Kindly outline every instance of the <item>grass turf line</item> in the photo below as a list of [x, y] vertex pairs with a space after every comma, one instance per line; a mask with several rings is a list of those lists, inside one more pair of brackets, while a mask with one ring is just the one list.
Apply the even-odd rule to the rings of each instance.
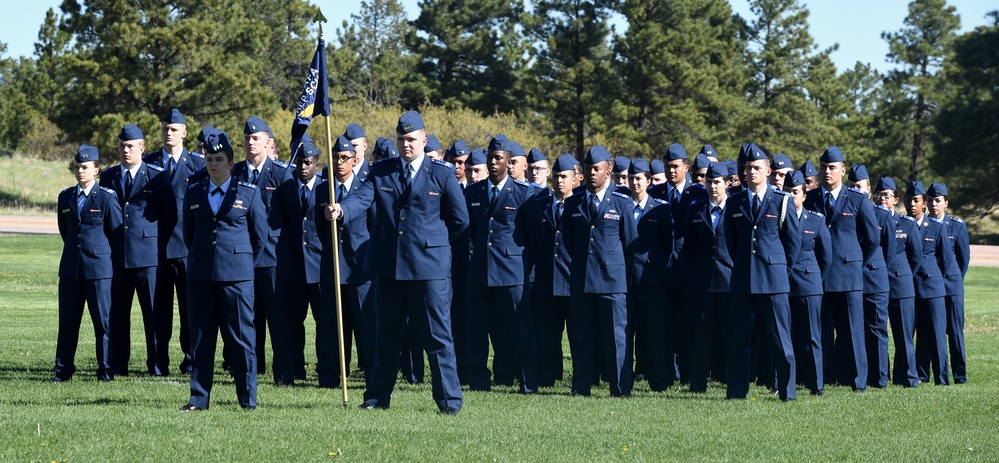
[[[132, 375], [105, 385], [94, 379], [93, 340], [85, 319], [77, 356], [79, 371], [71, 383], [50, 384], [57, 323], [56, 272], [61, 245], [55, 236], [1, 236], [0, 251], [0, 411], [0, 460], [64, 461], [77, 460], [186, 460], [341, 459], [359, 461], [803, 461], [955, 461], [996, 461], [999, 451], [995, 430], [999, 427], [999, 288], [999, 269], [972, 268], [967, 281], [967, 338], [971, 383], [943, 388], [924, 385], [914, 391], [894, 387], [857, 394], [844, 387], [827, 387], [825, 397], [815, 399], [799, 389], [799, 401], [784, 405], [755, 385], [747, 401], [724, 401], [724, 386], [713, 382], [705, 395], [692, 395], [677, 387], [664, 393], [650, 393], [646, 383], [638, 383], [632, 400], [609, 398], [605, 385], [594, 389], [594, 398], [569, 398], [567, 381], [530, 398], [515, 394], [512, 388], [497, 387], [492, 393], [465, 392], [465, 407], [456, 419], [436, 415], [429, 385], [398, 385], [390, 411], [363, 411], [353, 408], [362, 400], [362, 379], [356, 372], [350, 378], [350, 408], [342, 408], [339, 389], [317, 389], [313, 370], [300, 387], [274, 388], [268, 375], [260, 378], [258, 411], [249, 414], [238, 409], [231, 379], [218, 368], [210, 412], [181, 414], [175, 410], [189, 398], [187, 378], [177, 375], [159, 381], [143, 375], [143, 340], [137, 304], [133, 308]], [[311, 334], [306, 361], [315, 365]], [[174, 339], [172, 358], [179, 357], [179, 344]]]

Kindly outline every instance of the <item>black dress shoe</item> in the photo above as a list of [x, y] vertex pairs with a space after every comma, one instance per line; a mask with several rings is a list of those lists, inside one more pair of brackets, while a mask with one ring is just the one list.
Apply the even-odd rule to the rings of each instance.
[[101, 382], [113, 382], [114, 380], [115, 379], [111, 376], [98, 376], [98, 380]]
[[387, 406], [379, 405], [373, 402], [362, 402], [358, 407], [359, 409], [366, 410], [373, 410], [377, 409], [382, 410], [386, 410], [390, 407]]
[[184, 412], [200, 411], [207, 410], [207, 408], [205, 408], [199, 407], [190, 403], [188, 403], [181, 407], [180, 407], [179, 411]]
[[256, 407], [254, 406], [242, 406], [242, 409], [245, 411], [255, 411]]
[[289, 387], [294, 385], [294, 381], [276, 380], [274, 384], [275, 384], [276, 387]]
[[591, 393], [585, 393], [574, 390], [573, 389], [570, 393], [571, 398], [572, 397], [589, 397]]
[[440, 411], [441, 414], [448, 416], [456, 416], [459, 412], [459, 410], [455, 408], [451, 407], [448, 407], [441, 410]]
[[815, 391], [811, 391], [811, 395], [819, 397], [821, 397], [824, 395], [823, 390], [813, 390]]
[[51, 380], [52, 383], [58, 383], [70, 381], [71, 377], [66, 377], [54, 376]]

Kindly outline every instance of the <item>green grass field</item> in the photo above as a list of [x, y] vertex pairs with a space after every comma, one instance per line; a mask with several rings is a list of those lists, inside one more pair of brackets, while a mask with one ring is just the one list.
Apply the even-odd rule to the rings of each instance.
[[126, 460], [215, 461], [320, 460], [393, 461], [998, 461], [999, 449], [999, 269], [972, 268], [967, 283], [967, 343], [970, 384], [945, 387], [923, 386], [911, 391], [895, 387], [858, 394], [842, 387], [828, 387], [824, 397], [813, 397], [800, 390], [796, 403], [781, 403], [762, 388], [753, 388], [750, 401], [725, 401], [723, 386], [713, 383], [706, 395], [693, 395], [678, 389], [653, 394], [640, 382], [632, 399], [609, 398], [605, 386], [589, 398], [569, 398], [567, 382], [530, 398], [515, 394], [511, 388], [499, 388], [490, 393], [466, 392], [463, 412], [453, 419], [436, 414], [429, 385], [399, 385], [389, 411], [356, 410], [362, 394], [360, 376], [352, 376], [349, 408], [342, 408], [339, 390], [317, 389], [315, 374], [295, 388], [275, 388], [267, 376], [260, 379], [258, 410], [249, 413], [239, 410], [231, 380], [219, 370], [211, 410], [200, 413], [178, 413], [190, 393], [184, 376], [155, 380], [144, 376], [142, 337], [137, 305], [133, 312], [132, 375], [104, 385], [94, 379], [93, 332], [84, 327], [78, 352], [78, 373], [71, 383], [49, 384], [56, 340], [57, 312], [56, 272], [61, 245], [57, 236], [0, 236], [0, 318], [0, 461], [122, 461]]

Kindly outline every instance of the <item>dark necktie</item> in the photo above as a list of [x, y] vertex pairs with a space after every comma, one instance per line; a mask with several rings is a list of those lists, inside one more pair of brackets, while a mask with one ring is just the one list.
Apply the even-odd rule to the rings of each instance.
[[588, 210], [591, 221], [595, 219], [599, 203], [599, 199], [597, 195], [591, 193], [590, 197]]
[[677, 206], [678, 208], [679, 198], [678, 189], [676, 188], [671, 188], [670, 199], [670, 203], [672, 210], [676, 210]]
[[171, 156], [169, 159], [168, 166], [168, 173], [171, 179], [172, 179], [176, 170], [176, 163], [175, 159]]
[[835, 204], [832, 193], [826, 193], [826, 198], [824, 206], [825, 212], [825, 218], [827, 225], [830, 221], [834, 210]]
[[563, 213], [563, 201], [557, 201], [556, 204], [555, 215], [555, 219], [556, 223], [560, 223], [561, 218]]
[[126, 171], [124, 189], [125, 198], [130, 197], [131, 193], [132, 186], [133, 180], [132, 176], [131, 171]]
[[82, 217], [82, 214], [83, 206], [86, 201], [86, 196], [83, 190], [80, 190], [77, 200], [77, 206], [78, 217]]
[[405, 190], [407, 191], [411, 188], [412, 180], [412, 170], [411, 165], [407, 163], [403, 163], [403, 184]]
[[498, 202], [499, 192], [498, 186], [492, 186], [489, 204], [490, 204], [490, 211], [494, 211]]
[[309, 202], [309, 198], [308, 193], [309, 191], [307, 185], [302, 185], [301, 194], [300, 199], [301, 197], [301, 205], [303, 211], [307, 210]]
[[346, 195], [346, 189], [344, 184], [340, 184], [338, 187], [337, 198], [336, 202], [338, 203], [342, 202]]
[[250, 183], [254, 184], [255, 186], [258, 182], [259, 178], [259, 172], [255, 169], [251, 168]]
[[753, 204], [752, 206], [753, 218], [755, 221], [758, 217], [760, 212], [760, 199], [758, 195], [754, 194], [753, 197]]

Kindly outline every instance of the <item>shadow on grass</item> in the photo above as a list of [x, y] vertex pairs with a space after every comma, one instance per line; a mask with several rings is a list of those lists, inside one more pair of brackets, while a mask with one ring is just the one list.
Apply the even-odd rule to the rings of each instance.
[[0, 208], [7, 209], [39, 209], [47, 211], [55, 211], [57, 207], [57, 201], [34, 201], [19, 195], [6, 191], [0, 191]]

